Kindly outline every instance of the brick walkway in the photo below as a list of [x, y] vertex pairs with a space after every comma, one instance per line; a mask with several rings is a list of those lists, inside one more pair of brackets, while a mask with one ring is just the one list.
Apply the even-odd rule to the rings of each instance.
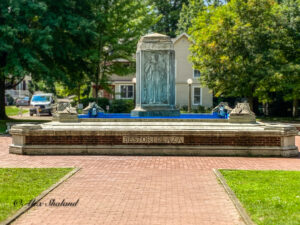
[[[300, 170], [300, 158], [254, 158], [232, 157], [153, 157], [101, 156], [21, 156], [8, 154], [8, 146], [11, 142], [11, 137], [0, 137], [0, 167], [78, 167], [83, 168], [70, 179], [61, 185], [43, 199], [42, 201], [47, 203], [50, 199], [54, 199], [58, 202], [63, 200], [68, 201], [75, 201], [80, 198], [78, 206], [72, 208], [68, 207], [53, 207], [47, 206], [35, 207], [19, 218], [14, 224], [95, 224], [120, 225], [125, 224], [150, 225], [180, 224], [184, 225], [195, 224], [213, 224], [222, 225], [243, 224], [234, 206], [216, 179], [212, 171], [213, 168], [262, 169]], [[296, 139], [300, 147], [300, 135]]]

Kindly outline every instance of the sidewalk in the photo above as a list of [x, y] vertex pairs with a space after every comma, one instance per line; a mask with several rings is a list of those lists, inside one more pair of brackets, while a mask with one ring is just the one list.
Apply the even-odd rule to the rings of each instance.
[[[174, 157], [112, 156], [36, 156], [14, 155], [8, 154], [8, 146], [11, 142], [11, 137], [0, 137], [0, 167], [69, 167], [73, 166], [82, 168], [80, 171], [45, 197], [42, 201], [47, 202], [51, 199], [58, 201], [80, 201], [76, 207], [35, 207], [19, 218], [14, 224], [100, 224], [153, 225], [180, 224], [184, 225], [209, 224], [223, 225], [243, 224], [237, 211], [222, 187], [218, 182], [212, 170], [214, 168], [261, 169], [300, 170], [300, 158], [254, 158], [232, 157]], [[300, 139], [298, 135], [297, 143], [300, 147]]]
[[10, 118], [15, 119], [30, 120], [41, 120], [50, 121], [52, 120], [52, 116], [43, 115], [39, 116], [33, 115], [35, 116], [31, 116], [30, 117], [29, 112], [25, 113], [20, 116], [21, 115], [11, 116], [10, 117]]

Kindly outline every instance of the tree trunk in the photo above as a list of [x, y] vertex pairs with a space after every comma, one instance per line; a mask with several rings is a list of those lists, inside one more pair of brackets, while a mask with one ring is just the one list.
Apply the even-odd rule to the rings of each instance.
[[263, 106], [264, 108], [264, 112], [263, 112], [265, 116], [269, 116], [269, 104], [267, 101], [266, 104], [265, 102]]
[[100, 69], [100, 65], [98, 65], [96, 73], [95, 86], [95, 92], [96, 96], [95, 97], [97, 105], [98, 103], [98, 95], [99, 89], [98, 91], [99, 86], [98, 88], [99, 84], [99, 79]]
[[78, 99], [78, 104], [80, 104], [80, 92], [81, 86], [79, 83], [78, 85], [77, 95]]
[[98, 101], [98, 95], [99, 91], [98, 88], [98, 84], [96, 84], [95, 89], [95, 97], [97, 103]]
[[0, 120], [4, 120], [8, 118], [5, 111], [5, 78], [0, 76]]
[[253, 111], [253, 106], [254, 100], [253, 96], [249, 97], [248, 96], [248, 101], [251, 111]]
[[294, 98], [296, 99], [293, 99], [293, 116], [294, 118], [298, 116], [298, 99]]

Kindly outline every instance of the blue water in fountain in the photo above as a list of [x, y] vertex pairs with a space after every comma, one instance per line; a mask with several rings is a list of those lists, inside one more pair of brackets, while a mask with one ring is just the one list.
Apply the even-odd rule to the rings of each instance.
[[196, 114], [181, 114], [180, 116], [176, 117], [131, 117], [130, 113], [107, 113], [99, 112], [97, 116], [93, 116], [89, 114], [86, 115], [82, 114], [78, 115], [78, 118], [82, 119], [87, 118], [97, 118], [116, 119], [228, 119], [228, 114], [227, 114], [223, 117], [221, 116], [216, 112], [209, 114], [202, 113], [200, 114], [194, 113]]

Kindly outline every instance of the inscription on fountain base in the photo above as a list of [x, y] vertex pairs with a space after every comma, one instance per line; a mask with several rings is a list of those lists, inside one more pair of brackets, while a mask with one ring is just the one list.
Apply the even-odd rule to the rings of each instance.
[[153, 143], [160, 144], [183, 144], [184, 142], [184, 137], [180, 136], [123, 136], [123, 143], [130, 144], [149, 144]]

